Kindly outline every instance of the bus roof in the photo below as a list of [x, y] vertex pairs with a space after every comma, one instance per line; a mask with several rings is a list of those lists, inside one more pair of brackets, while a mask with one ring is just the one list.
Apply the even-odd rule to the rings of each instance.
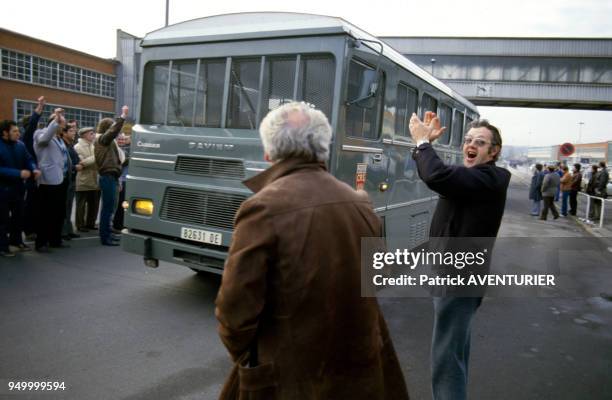
[[[248, 12], [244, 13], [227, 14], [200, 18], [182, 22], [162, 28], [147, 34], [142, 41], [141, 46], [146, 47], [181, 44], [258, 39], [285, 37], [330, 35], [339, 34], [346, 34], [356, 39], [371, 40], [383, 43], [383, 55], [395, 62], [446, 94], [460, 101], [473, 110], [477, 107], [459, 94], [412, 62], [381, 40], [340, 18], [313, 14], [278, 12]], [[375, 51], [379, 51], [378, 46], [363, 42]]]

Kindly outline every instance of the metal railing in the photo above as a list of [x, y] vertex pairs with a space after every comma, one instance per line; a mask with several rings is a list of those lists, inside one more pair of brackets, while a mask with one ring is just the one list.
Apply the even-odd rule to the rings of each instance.
[[577, 192], [586, 198], [586, 207], [585, 214], [584, 218], [578, 218], [588, 224], [594, 224], [597, 222], [590, 219], [591, 215], [591, 205], [595, 202], [600, 202], [601, 206], [598, 224], [599, 228], [602, 228], [606, 219], [606, 212], [605, 214], [606, 207], [606, 203], [610, 208], [612, 205], [612, 199], [605, 199], [601, 197], [591, 195], [581, 192]]

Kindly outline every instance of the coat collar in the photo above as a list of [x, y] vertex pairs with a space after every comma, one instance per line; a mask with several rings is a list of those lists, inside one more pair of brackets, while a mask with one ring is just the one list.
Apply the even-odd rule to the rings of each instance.
[[242, 182], [244, 185], [255, 193], [259, 192], [261, 190], [266, 186], [276, 180], [294, 171], [301, 169], [310, 169], [317, 170], [319, 169], [328, 170], [323, 162], [309, 161], [299, 158], [289, 158], [275, 163], [266, 170]]

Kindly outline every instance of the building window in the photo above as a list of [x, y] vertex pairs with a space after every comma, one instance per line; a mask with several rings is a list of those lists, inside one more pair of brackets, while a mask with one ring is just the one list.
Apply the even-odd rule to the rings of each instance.
[[80, 91], [81, 85], [81, 70], [80, 68], [67, 65], [63, 64], [58, 64], [59, 74], [59, 87], [69, 89], [69, 90]]
[[39, 84], [47, 86], [57, 87], [58, 83], [58, 72], [57, 63], [37, 57], [32, 57], [32, 70], [33, 82]]
[[101, 84], [102, 96], [109, 97], [114, 97], [115, 95], [115, 78], [111, 76], [105, 75], [101, 75]]
[[31, 57], [23, 54], [2, 49], [2, 77], [30, 82], [31, 82], [31, 76], [32, 72], [31, 67]]
[[[110, 117], [114, 117], [113, 113], [106, 112], [102, 111], [73, 108], [54, 104], [46, 104], [43, 110], [39, 123], [39, 127], [42, 127], [46, 125], [49, 117], [55, 108], [62, 107], [65, 111], [65, 116], [66, 120], [76, 120], [79, 127], [83, 127], [90, 126], [95, 128], [99, 121], [103, 118]], [[36, 107], [38, 103], [26, 101], [18, 100], [16, 102], [16, 121], [20, 121], [24, 117], [30, 116]]]
[[84, 70], [82, 72], [82, 91], [87, 93], [94, 94], [100, 94], [100, 88], [101, 90], [100, 81], [100, 74], [92, 71]]
[[0, 49], [2, 58], [1, 65], [1, 77], [31, 83], [67, 90], [86, 93], [104, 97], [114, 98], [116, 81], [115, 77], [39, 57], [4, 49]]

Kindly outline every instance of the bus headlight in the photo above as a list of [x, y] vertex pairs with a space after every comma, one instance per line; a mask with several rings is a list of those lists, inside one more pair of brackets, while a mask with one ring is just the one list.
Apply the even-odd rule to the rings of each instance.
[[153, 215], [154, 207], [153, 202], [150, 200], [140, 199], [133, 201], [133, 210], [136, 214], [141, 215], [149, 216]]

